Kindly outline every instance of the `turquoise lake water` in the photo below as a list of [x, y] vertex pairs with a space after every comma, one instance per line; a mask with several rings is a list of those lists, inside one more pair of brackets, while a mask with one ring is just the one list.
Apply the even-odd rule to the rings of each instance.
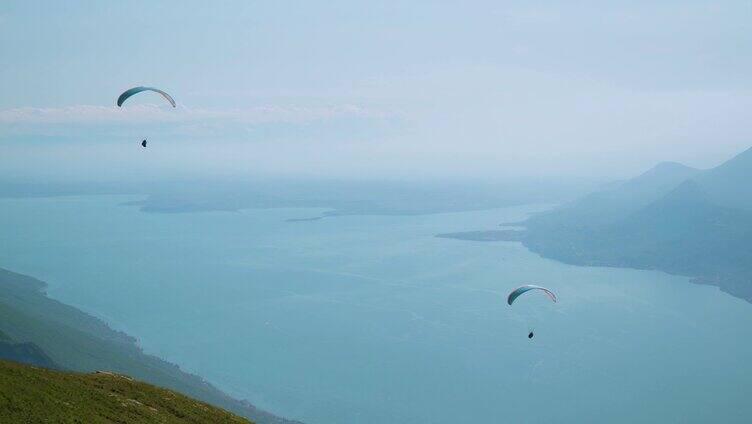
[[[538, 257], [517, 243], [484, 243], [435, 238], [436, 233], [496, 228], [499, 222], [520, 220], [541, 206], [418, 216], [347, 216], [304, 222], [284, 221], [318, 215], [322, 209], [277, 209], [181, 214], [147, 214], [119, 203], [135, 199], [124, 195], [0, 200], [0, 267], [31, 275], [49, 283], [48, 295], [99, 317], [138, 338], [144, 349], [203, 377], [229, 393], [283, 416], [300, 419], [308, 423], [403, 423], [528, 422], [532, 423], [637, 422], [687, 423], [752, 421], [752, 364], [752, 305], [710, 287], [691, 284], [684, 278], [651, 271], [570, 266]], [[555, 305], [542, 296], [528, 296], [509, 308], [504, 299], [509, 290], [525, 282], [538, 282], [556, 291], [561, 301]], [[535, 339], [527, 340], [528, 329], [535, 328]]]

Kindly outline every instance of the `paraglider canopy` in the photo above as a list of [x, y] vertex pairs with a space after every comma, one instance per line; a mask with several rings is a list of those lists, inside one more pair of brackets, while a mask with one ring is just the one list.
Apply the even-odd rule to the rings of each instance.
[[[511, 291], [508, 296], [507, 301], [508, 305], [512, 305], [518, 297], [525, 293], [536, 290], [539, 290], [545, 293], [553, 302], [557, 302], [557, 298], [555, 294], [547, 288], [535, 285], [528, 284], [519, 287]], [[531, 326], [530, 328], [529, 326], [528, 339], [532, 339], [534, 336], [534, 332]]]
[[129, 98], [134, 95], [144, 91], [152, 91], [158, 93], [168, 101], [172, 106], [172, 107], [176, 107], [176, 103], [172, 97], [167, 93], [161, 90], [156, 88], [150, 87], [138, 86], [127, 90], [120, 95], [117, 100], [117, 106], [121, 107], [124, 102]]
[[523, 285], [513, 290], [508, 296], [507, 302], [510, 305], [521, 295], [529, 291], [534, 290], [540, 290], [544, 292], [553, 302], [557, 302], [557, 297], [553, 292], [546, 288], [540, 286], [534, 285]]

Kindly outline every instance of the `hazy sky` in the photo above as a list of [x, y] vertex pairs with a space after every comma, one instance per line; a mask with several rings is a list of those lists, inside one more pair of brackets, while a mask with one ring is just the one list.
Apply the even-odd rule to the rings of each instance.
[[[752, 144], [752, 1], [627, 1], [355, 2], [351, 1], [251, 2], [44, 2], [4, 0], [0, 8], [0, 176], [116, 178], [159, 173], [165, 175], [259, 173], [365, 177], [551, 175], [627, 177], [662, 160], [676, 160], [698, 167], [712, 166]], [[180, 106], [167, 109], [158, 96], [146, 93], [119, 110], [113, 103], [120, 92], [133, 85], [155, 85], [171, 92]], [[137, 142], [148, 136], [151, 147], [142, 151]]]

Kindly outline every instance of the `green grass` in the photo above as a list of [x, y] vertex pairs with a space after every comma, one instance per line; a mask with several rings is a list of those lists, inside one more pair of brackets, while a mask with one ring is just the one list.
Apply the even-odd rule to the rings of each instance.
[[167, 423], [251, 423], [228, 412], [169, 390], [160, 388], [114, 373], [100, 373], [86, 374], [56, 371], [0, 360], [0, 422], [5, 423]]

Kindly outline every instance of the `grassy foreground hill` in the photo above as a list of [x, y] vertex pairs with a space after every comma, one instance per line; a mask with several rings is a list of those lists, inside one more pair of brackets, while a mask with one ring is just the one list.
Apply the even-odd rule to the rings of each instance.
[[125, 376], [103, 372], [87, 374], [64, 372], [36, 367], [0, 360], [0, 423], [30, 423], [43, 422], [66, 423], [186, 423], [250, 423], [250, 421], [223, 410], [174, 392], [137, 381]]
[[261, 424], [286, 424], [294, 422], [273, 415], [257, 408], [246, 401], [234, 399], [197, 376], [184, 372], [176, 365], [144, 353], [131, 336], [113, 330], [100, 320], [70, 306], [48, 298], [44, 293], [45, 283], [34, 278], [0, 269], [0, 332], [3, 336], [0, 345], [13, 355], [5, 358], [40, 365], [41, 361], [48, 360], [60, 369], [80, 372], [109, 371], [130, 376], [142, 381], [172, 390], [232, 412]]

